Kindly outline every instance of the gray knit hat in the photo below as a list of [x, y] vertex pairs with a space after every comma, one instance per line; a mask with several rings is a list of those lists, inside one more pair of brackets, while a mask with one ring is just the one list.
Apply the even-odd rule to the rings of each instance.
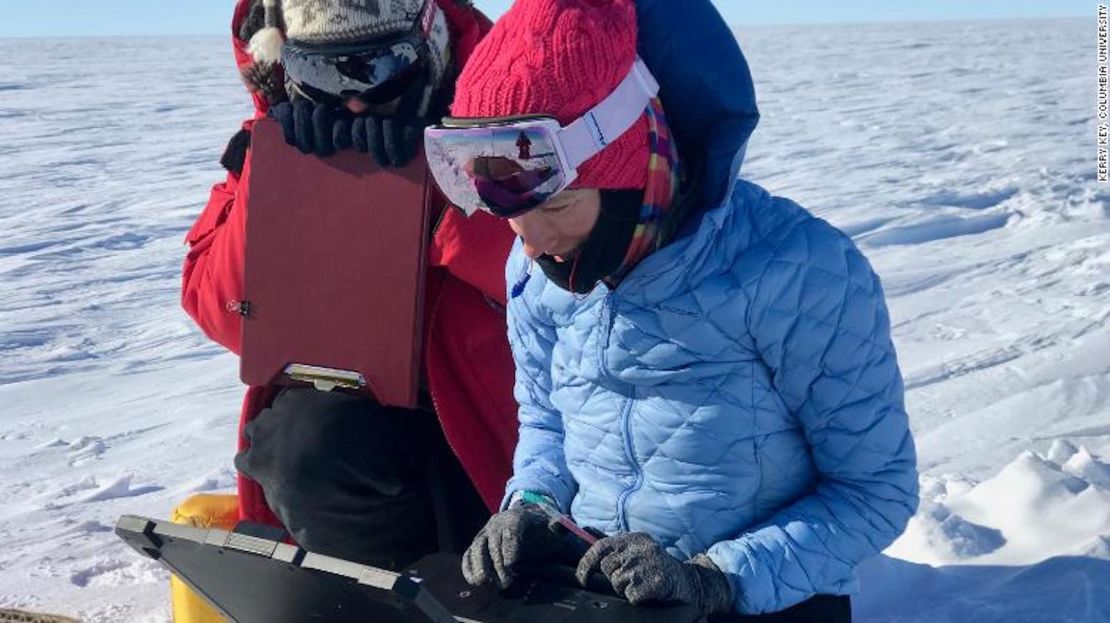
[[282, 41], [281, 31], [284, 24], [284, 37], [305, 44], [330, 44], [353, 43], [412, 31], [425, 15], [426, 4], [434, 4], [436, 0], [263, 0], [265, 11], [265, 27], [251, 38], [251, 52], [257, 60], [275, 62], [280, 55], [280, 49], [273, 49], [273, 43]]
[[347, 43], [412, 31], [424, 10], [425, 0], [283, 0], [282, 11], [286, 27], [286, 36], [295, 41], [312, 44]]
[[427, 52], [432, 72], [431, 86], [437, 85], [446, 73], [450, 55], [448, 29], [445, 15], [434, 0], [262, 0], [265, 12], [265, 26], [250, 38], [248, 50], [257, 63], [264, 66], [279, 63], [285, 38], [302, 44], [317, 45], [360, 43], [410, 32], [419, 29], [427, 40]]

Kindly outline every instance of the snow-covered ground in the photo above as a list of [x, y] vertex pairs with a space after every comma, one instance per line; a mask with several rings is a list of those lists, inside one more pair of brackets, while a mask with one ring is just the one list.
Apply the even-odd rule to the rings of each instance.
[[[1089, 20], [739, 29], [765, 115], [749, 149], [745, 176], [800, 202], [853, 235], [881, 274], [887, 291], [921, 462], [924, 501], [903, 539], [863, 568], [864, 593], [855, 600], [857, 620], [865, 622], [1110, 622], [1110, 187], [1096, 185], [1094, 153], [1095, 25]], [[228, 489], [240, 392], [235, 359], [206, 341], [177, 306], [183, 237], [221, 171], [216, 161], [224, 144], [249, 109], [223, 37], [138, 40], [0, 40], [0, 467], [0, 605], [70, 613], [90, 622], [165, 621], [169, 616], [166, 574], [119, 543], [110, 530], [121, 513], [163, 516], [190, 492]]]

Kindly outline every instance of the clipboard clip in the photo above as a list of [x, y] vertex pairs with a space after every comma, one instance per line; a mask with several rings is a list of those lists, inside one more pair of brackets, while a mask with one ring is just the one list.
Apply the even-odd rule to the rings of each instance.
[[317, 390], [326, 392], [331, 391], [337, 387], [347, 389], [363, 389], [367, 384], [364, 376], [357, 372], [323, 367], [305, 364], [294, 363], [288, 365], [283, 372], [291, 379], [312, 384]]

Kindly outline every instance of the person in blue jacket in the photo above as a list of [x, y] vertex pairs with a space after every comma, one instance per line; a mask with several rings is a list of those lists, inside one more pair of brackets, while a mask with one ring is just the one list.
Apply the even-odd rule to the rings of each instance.
[[[521, 562], [558, 558], [564, 540], [548, 524], [561, 513], [600, 537], [577, 563], [579, 581], [599, 571], [631, 602], [680, 601], [712, 613], [810, 613], [794, 620], [850, 621], [849, 595], [857, 590], [856, 565], [885, 548], [902, 532], [918, 501], [916, 461], [883, 291], [866, 259], [846, 235], [793, 202], [736, 177], [758, 116], [751, 76], [734, 36], [708, 0], [518, 0], [473, 53], [457, 84], [451, 117], [425, 132], [428, 158], [435, 180], [451, 202], [465, 210], [484, 209], [508, 219], [519, 238], [507, 262], [509, 336], [515, 360], [520, 436], [502, 510], [490, 520], [463, 557], [463, 573], [471, 583], [511, 584]], [[472, 179], [480, 164], [515, 160], [522, 132], [531, 141], [529, 159], [514, 162], [518, 170], [549, 166], [557, 173], [526, 188], [507, 178]]]

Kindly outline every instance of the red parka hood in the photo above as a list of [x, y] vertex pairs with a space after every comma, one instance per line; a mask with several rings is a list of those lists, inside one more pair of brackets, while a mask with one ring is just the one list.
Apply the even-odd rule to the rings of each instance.
[[[466, 0], [435, 0], [445, 15], [448, 24], [455, 63], [461, 66], [469, 57], [474, 48], [491, 26], [491, 21]], [[247, 50], [248, 42], [239, 38], [240, 29], [250, 12], [252, 0], [237, 0], [231, 26], [233, 49], [236, 64], [241, 73], [250, 69], [255, 62]], [[251, 93], [258, 115], [264, 115], [269, 105], [262, 93], [255, 91]]]

